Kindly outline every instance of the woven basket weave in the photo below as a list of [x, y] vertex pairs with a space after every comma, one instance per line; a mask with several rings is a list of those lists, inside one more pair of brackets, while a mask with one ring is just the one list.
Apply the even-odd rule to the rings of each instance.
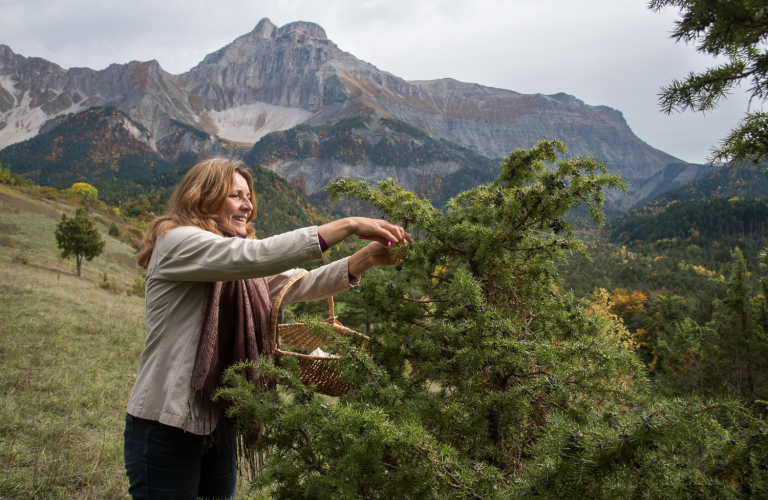
[[[352, 390], [353, 386], [342, 381], [337, 368], [339, 357], [334, 355], [322, 356], [311, 356], [283, 350], [276, 348], [276, 357], [278, 361], [285, 356], [290, 356], [296, 358], [301, 369], [300, 381], [305, 384], [315, 384], [319, 393], [335, 397], [343, 395]], [[303, 323], [283, 324], [278, 324], [278, 314], [283, 297], [290, 288], [308, 274], [306, 272], [291, 279], [282, 289], [273, 303], [270, 321], [270, 328], [273, 342], [279, 347], [278, 339], [282, 343], [296, 347], [306, 348], [312, 351], [326, 343], [320, 338], [309, 334], [307, 326]], [[324, 321], [330, 324], [337, 335], [349, 335], [358, 336], [367, 341], [367, 337], [341, 325], [335, 317], [333, 300], [330, 296], [328, 300], [330, 315]]]

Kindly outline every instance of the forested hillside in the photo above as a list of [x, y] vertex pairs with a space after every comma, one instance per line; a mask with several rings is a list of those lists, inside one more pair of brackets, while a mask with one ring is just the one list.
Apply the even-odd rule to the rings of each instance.
[[733, 237], [745, 237], [749, 235], [766, 235], [768, 216], [768, 201], [763, 199], [745, 199], [734, 197], [730, 199], [719, 198], [679, 201], [673, 202], [657, 214], [634, 214], [620, 217], [605, 228], [611, 242], [622, 243], [649, 244], [660, 240], [676, 238], [683, 240], [690, 238], [698, 244], [708, 246], [718, 241], [723, 241]]
[[[603, 228], [585, 232], [584, 237], [591, 242], [589, 252], [595, 264], [577, 256], [572, 257], [565, 269], [567, 286], [582, 295], [590, 294], [596, 288], [642, 290], [652, 293], [669, 291], [690, 297], [697, 296], [709, 289], [707, 281], [710, 277], [723, 275], [731, 264], [734, 248], [739, 248], [752, 275], [750, 279], [754, 286], [760, 272], [758, 261], [759, 252], [765, 247], [768, 234], [768, 176], [762, 174], [763, 167], [752, 164], [728, 165], [715, 169], [710, 175], [681, 188], [669, 191], [642, 206], [616, 217]], [[704, 302], [711, 300], [712, 295], [708, 294]]]
[[[268, 170], [255, 166], [249, 167], [253, 174], [254, 192], [257, 199], [257, 217], [253, 222], [257, 236], [263, 237], [299, 228], [322, 223], [330, 219], [328, 206], [310, 201], [302, 191]], [[120, 211], [129, 217], [148, 222], [155, 216], [163, 213], [171, 194], [189, 168], [184, 168], [147, 178], [126, 182], [105, 182], [96, 184], [105, 194], [104, 199], [117, 204], [117, 198], [110, 198], [111, 193], [142, 193], [120, 204]]]
[[140, 134], [147, 134], [141, 127], [115, 108], [103, 108], [95, 107], [80, 113], [66, 116], [46, 132], [26, 141], [9, 146], [0, 151], [0, 162], [15, 173], [20, 174], [38, 184], [60, 188], [69, 187], [73, 182], [124, 181], [146, 177], [169, 171], [176, 168], [156, 153], [144, 142], [138, 140], [128, 129], [132, 127]]
[[647, 208], [659, 205], [663, 206], [673, 201], [684, 200], [704, 199], [720, 197], [738, 197], [746, 199], [753, 198], [768, 199], [768, 176], [764, 175], [765, 165], [750, 163], [730, 163], [714, 169], [710, 174], [687, 185], [673, 190], [666, 191], [644, 206]]
[[[145, 143], [136, 139], [128, 128], [139, 127], [124, 114], [114, 108], [101, 108], [95, 107], [81, 113], [62, 117], [48, 126], [49, 130], [31, 139], [8, 147], [0, 151], [0, 164], [14, 174], [19, 174], [37, 184], [61, 190], [68, 188], [75, 182], [87, 182], [98, 189], [99, 199], [111, 206], [118, 207], [123, 216], [142, 226], [164, 211], [170, 195], [191, 166], [209, 153], [180, 152], [177, 144], [194, 131], [191, 127], [175, 124], [175, 128], [163, 142], [166, 153], [175, 153], [173, 165], [165, 160]], [[303, 192], [271, 172], [253, 165], [254, 189], [258, 202], [259, 216], [255, 222], [257, 235], [264, 236], [320, 223], [329, 219], [327, 204], [315, 200], [313, 207]], [[213, 149], [220, 149], [223, 154], [226, 144], [212, 141]], [[196, 139], [205, 141], [204, 133], [197, 131]]]
[[717, 297], [709, 279], [727, 275], [734, 261], [734, 252], [738, 248], [751, 275], [746, 279], [756, 289], [759, 277], [765, 274], [759, 264], [761, 251], [768, 246], [768, 201], [757, 199], [750, 200], [714, 198], [715, 199], [679, 201], [669, 204], [666, 209], [652, 212], [628, 214], [616, 220], [600, 231], [587, 234], [592, 241], [587, 250], [593, 262], [574, 254], [563, 268], [564, 286], [583, 296], [591, 294], [596, 288], [611, 290], [638, 290], [653, 296], [670, 293], [689, 298], [685, 306], [700, 318], [707, 319], [710, 302]]

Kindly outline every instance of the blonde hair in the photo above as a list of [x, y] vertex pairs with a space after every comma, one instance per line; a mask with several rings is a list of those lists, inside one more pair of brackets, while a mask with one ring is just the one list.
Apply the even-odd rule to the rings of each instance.
[[[211, 157], [194, 166], [185, 176], [170, 198], [166, 212], [161, 216], [153, 220], [143, 238], [143, 245], [138, 254], [138, 263], [143, 269], [147, 268], [158, 237], [166, 231], [181, 226], [194, 226], [222, 236], [216, 224], [229, 224], [229, 221], [220, 221], [218, 214], [234, 186], [234, 173], [240, 174], [247, 182], [250, 193], [250, 200], [254, 207], [246, 222], [252, 221], [256, 215], [256, 203], [251, 174], [239, 160], [233, 160], [217, 157]], [[252, 225], [246, 224], [246, 238], [253, 239], [255, 231]]]

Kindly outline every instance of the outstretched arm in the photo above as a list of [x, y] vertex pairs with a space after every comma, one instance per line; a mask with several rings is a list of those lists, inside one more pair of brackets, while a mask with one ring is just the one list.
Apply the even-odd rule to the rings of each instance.
[[393, 245], [413, 241], [410, 235], [401, 227], [384, 220], [359, 217], [351, 217], [331, 222], [319, 227], [318, 232], [330, 248], [352, 235], [367, 236], [374, 240], [384, 244], [386, 246], [388, 242]]

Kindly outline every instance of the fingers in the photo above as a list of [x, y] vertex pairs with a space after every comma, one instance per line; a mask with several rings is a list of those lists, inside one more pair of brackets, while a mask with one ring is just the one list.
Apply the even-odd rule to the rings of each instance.
[[396, 244], [407, 242], [412, 243], [413, 241], [411, 235], [406, 232], [401, 226], [384, 221], [387, 225], [387, 229], [397, 238]]
[[368, 252], [371, 264], [378, 266], [387, 266], [399, 264], [402, 260], [390, 254], [388, 247], [378, 242], [373, 242], [366, 246], [365, 250]]
[[359, 239], [376, 241], [390, 247], [394, 244], [398, 244], [398, 240], [390, 233], [388, 232], [385, 234], [362, 234], [358, 235]]
[[366, 234], [366, 235], [375, 237], [369, 239], [375, 239], [384, 243], [389, 242], [396, 245], [400, 240], [396, 235], [398, 226], [381, 221], [373, 220], [369, 227], [372, 234]]
[[413, 242], [411, 235], [407, 233], [401, 226], [382, 220], [368, 219], [359, 220], [358, 233], [360, 239], [367, 239], [377, 241], [384, 244], [389, 243], [389, 246], [400, 244], [404, 242]]
[[383, 245], [386, 245], [388, 248], [392, 246], [392, 241], [382, 237], [374, 235], [358, 235], [359, 239], [366, 240], [372, 240]]

